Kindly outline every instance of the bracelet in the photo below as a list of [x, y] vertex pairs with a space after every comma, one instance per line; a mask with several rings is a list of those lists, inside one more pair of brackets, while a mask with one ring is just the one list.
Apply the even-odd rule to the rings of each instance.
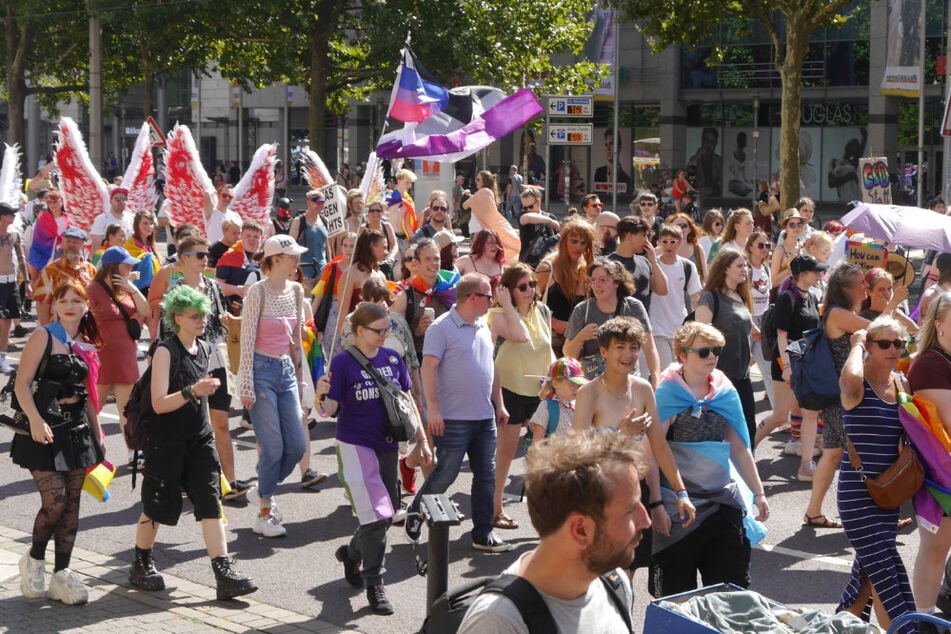
[[766, 494], [764, 493], [760, 493], [758, 494], [754, 494], [753, 498], [754, 500], [759, 497], [766, 497]]
[[676, 492], [676, 496], [678, 499], [682, 499], [690, 497], [689, 496], [689, 495], [685, 489], [681, 489], [677, 491]]
[[664, 504], [662, 500], [658, 501], [649, 503], [648, 508], [648, 509], [652, 510], [656, 508], [660, 507]]

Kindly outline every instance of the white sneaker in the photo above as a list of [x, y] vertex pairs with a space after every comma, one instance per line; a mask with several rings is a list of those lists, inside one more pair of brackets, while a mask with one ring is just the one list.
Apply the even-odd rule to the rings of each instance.
[[786, 443], [782, 452], [784, 454], [782, 455], [801, 457], [801, 441], [797, 439], [798, 440], [791, 440]]
[[[246, 496], [250, 505], [259, 513], [261, 506], [261, 500], [258, 486], [254, 485], [246, 491]], [[275, 498], [272, 495], [271, 502], [271, 514], [274, 515], [278, 522], [283, 522], [283, 515], [276, 502]]]
[[286, 528], [282, 526], [281, 521], [272, 513], [263, 516], [259, 515], [256, 519], [252, 529], [254, 533], [270, 538], [277, 537], [281, 537], [286, 535]]
[[32, 599], [45, 597], [47, 593], [45, 577], [45, 560], [35, 560], [27, 553], [19, 560], [19, 568], [21, 577], [20, 582], [21, 593], [24, 597]]
[[88, 590], [72, 570], [68, 569], [64, 569], [53, 574], [49, 588], [48, 597], [53, 600], [57, 600], [68, 605], [80, 605], [88, 602]]
[[5, 357], [0, 358], [0, 373], [7, 374], [11, 373], [14, 370]]

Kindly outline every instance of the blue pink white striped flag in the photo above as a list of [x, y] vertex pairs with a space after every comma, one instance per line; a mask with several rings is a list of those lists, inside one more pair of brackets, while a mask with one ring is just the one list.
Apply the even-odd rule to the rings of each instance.
[[403, 57], [391, 98], [388, 117], [407, 123], [418, 123], [438, 113], [445, 107], [448, 100], [448, 91], [440, 85], [426, 81], [421, 77], [415, 57], [407, 45], [403, 50]]

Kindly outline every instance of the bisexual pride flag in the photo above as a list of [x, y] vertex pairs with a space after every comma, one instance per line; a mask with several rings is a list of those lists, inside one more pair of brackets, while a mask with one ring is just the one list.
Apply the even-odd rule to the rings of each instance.
[[448, 91], [440, 85], [426, 81], [422, 77], [418, 69], [418, 62], [410, 49], [407, 45], [403, 50], [403, 58], [398, 73], [397, 80], [391, 95], [391, 101], [388, 116], [405, 123], [418, 123], [438, 113], [445, 107], [448, 100]]

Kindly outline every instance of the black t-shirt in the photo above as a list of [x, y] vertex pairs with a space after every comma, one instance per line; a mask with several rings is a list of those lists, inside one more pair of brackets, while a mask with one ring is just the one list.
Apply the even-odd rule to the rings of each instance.
[[[178, 336], [171, 336], [159, 343], [158, 346], [169, 348], [170, 359], [170, 372], [168, 393], [172, 394], [208, 375], [208, 371], [211, 345], [201, 339], [197, 340], [198, 350], [194, 356], [185, 349]], [[160, 436], [178, 439], [183, 439], [211, 434], [212, 430], [208, 416], [207, 397], [201, 397], [197, 406], [190, 401], [177, 410], [159, 415], [159, 424], [153, 427], [151, 433]], [[176, 347], [175, 353], [170, 349]]]
[[789, 342], [801, 339], [805, 331], [818, 326], [820, 321], [817, 302], [811, 293], [804, 293], [798, 292], [793, 288], [782, 293], [776, 300], [775, 323], [777, 330], [786, 330]]
[[215, 267], [219, 258], [230, 248], [230, 246], [221, 241], [217, 242], [208, 249], [209, 254], [208, 259], [208, 267]]
[[635, 255], [630, 258], [621, 256], [616, 253], [613, 253], [607, 256], [610, 260], [621, 262], [634, 278], [635, 286], [635, 291], [633, 296], [639, 300], [649, 310], [650, 306], [651, 292], [650, 282], [651, 284], [652, 267], [646, 256], [640, 255]]
[[[519, 224], [519, 235], [521, 243], [521, 250], [519, 256], [519, 262], [525, 262], [529, 254], [536, 239], [540, 237], [549, 237], [555, 234], [555, 229], [546, 224]], [[547, 212], [540, 212], [544, 215], [554, 219], [554, 216]]]

